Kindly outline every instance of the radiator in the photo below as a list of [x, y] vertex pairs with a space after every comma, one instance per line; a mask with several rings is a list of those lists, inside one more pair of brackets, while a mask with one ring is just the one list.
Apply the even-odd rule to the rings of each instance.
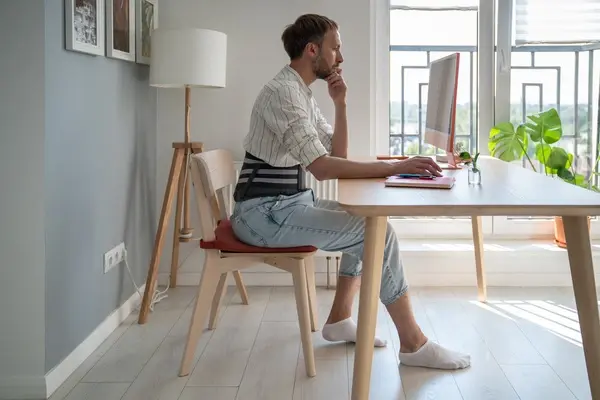
[[[316, 197], [331, 200], [337, 200], [338, 196], [338, 191], [337, 180], [331, 180], [319, 181], [311, 174], [307, 171], [307, 184], [314, 192]], [[234, 205], [233, 194], [233, 185], [224, 191], [225, 199], [227, 203], [226, 207], [229, 215], [232, 213]], [[238, 177], [243, 163], [240, 161], [235, 162], [235, 169]]]

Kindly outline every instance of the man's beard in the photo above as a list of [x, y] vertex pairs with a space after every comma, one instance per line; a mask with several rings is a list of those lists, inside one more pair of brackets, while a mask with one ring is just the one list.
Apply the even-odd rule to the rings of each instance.
[[314, 60], [313, 69], [314, 74], [315, 73], [316, 77], [323, 80], [329, 76], [330, 74], [334, 72], [335, 68], [335, 66], [329, 67], [324, 63], [323, 59], [319, 55], [315, 61]]

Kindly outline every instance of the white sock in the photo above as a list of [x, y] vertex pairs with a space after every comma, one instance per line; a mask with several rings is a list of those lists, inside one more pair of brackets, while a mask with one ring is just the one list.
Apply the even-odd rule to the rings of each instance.
[[400, 363], [409, 366], [443, 369], [461, 369], [470, 366], [470, 357], [469, 355], [453, 351], [447, 349], [430, 340], [428, 340], [420, 349], [413, 353], [399, 353]]
[[[322, 330], [322, 335], [325, 340], [333, 342], [343, 341], [356, 343], [357, 325], [351, 317], [346, 319], [332, 324], [325, 324]], [[387, 341], [381, 339], [375, 336], [375, 347], [384, 347], [387, 345]]]

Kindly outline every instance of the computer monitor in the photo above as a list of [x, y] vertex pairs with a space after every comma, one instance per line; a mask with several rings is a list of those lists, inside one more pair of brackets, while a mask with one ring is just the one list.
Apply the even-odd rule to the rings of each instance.
[[429, 68], [429, 76], [426, 119], [424, 137], [424, 142], [440, 149], [445, 150], [446, 156], [436, 155], [437, 161], [441, 163], [448, 163], [448, 167], [452, 168], [456, 168], [455, 147], [455, 126], [457, 97], [458, 77], [460, 54], [456, 53], [431, 61]]

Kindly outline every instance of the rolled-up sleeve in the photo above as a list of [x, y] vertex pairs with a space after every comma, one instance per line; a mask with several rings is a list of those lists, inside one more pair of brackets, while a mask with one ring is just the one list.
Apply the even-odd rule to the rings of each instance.
[[311, 122], [306, 102], [302, 97], [298, 89], [286, 85], [274, 90], [265, 105], [263, 112], [263, 116], [266, 124], [275, 134], [281, 141], [286, 150], [305, 167], [309, 166], [314, 160], [329, 153], [319, 138], [319, 132]]

